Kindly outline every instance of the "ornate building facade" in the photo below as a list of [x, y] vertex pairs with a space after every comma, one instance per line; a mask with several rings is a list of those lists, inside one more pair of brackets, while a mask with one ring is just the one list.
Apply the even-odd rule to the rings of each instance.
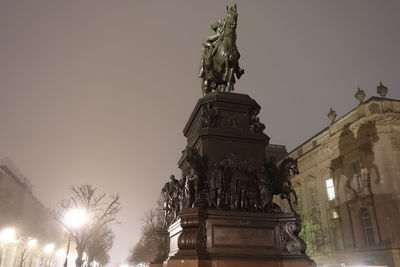
[[400, 124], [400, 101], [381, 97], [372, 97], [363, 103], [364, 96], [358, 97], [360, 104], [344, 116], [335, 121], [336, 113], [332, 109], [328, 116], [332, 121], [330, 125], [289, 153], [289, 157], [297, 159], [300, 173], [292, 179], [292, 184], [299, 197], [296, 209], [304, 221], [302, 233], [308, 247], [307, 252], [317, 263], [336, 266], [344, 265], [375, 265], [400, 266]]

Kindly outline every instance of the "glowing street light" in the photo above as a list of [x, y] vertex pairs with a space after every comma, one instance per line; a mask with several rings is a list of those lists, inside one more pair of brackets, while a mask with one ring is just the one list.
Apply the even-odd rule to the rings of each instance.
[[16, 241], [16, 230], [13, 228], [4, 228], [0, 233], [0, 242], [5, 243], [11, 243]]
[[29, 239], [27, 243], [27, 247], [30, 248], [32, 248], [36, 246], [37, 244], [37, 239], [36, 239], [32, 238], [34, 239]]
[[78, 228], [85, 224], [86, 223], [88, 218], [87, 213], [85, 209], [70, 209], [65, 215], [65, 216], [64, 220], [66, 225], [71, 228]]
[[[72, 209], [68, 211], [65, 215], [64, 220], [65, 223], [69, 228], [74, 229], [81, 227], [88, 222], [88, 215], [86, 210], [77, 208], [76, 209]], [[71, 237], [71, 233], [70, 231], [65, 259], [64, 266], [65, 267], [67, 267], [68, 263], [68, 256], [70, 247]]]

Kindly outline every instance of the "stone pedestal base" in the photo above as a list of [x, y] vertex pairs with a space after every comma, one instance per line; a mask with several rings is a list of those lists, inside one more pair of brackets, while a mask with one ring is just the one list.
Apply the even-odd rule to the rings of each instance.
[[277, 260], [253, 261], [255, 260], [169, 260], [166, 267], [315, 267], [315, 265], [306, 260], [281, 261]]
[[151, 262], [149, 266], [150, 267], [163, 267], [164, 266], [163, 262]]
[[314, 266], [305, 253], [305, 243], [297, 236], [301, 228], [298, 220], [293, 214], [273, 213], [269, 214], [233, 211], [211, 210], [195, 208], [181, 210], [180, 219], [169, 228], [170, 238], [170, 250], [169, 257], [166, 267], [293, 267]]

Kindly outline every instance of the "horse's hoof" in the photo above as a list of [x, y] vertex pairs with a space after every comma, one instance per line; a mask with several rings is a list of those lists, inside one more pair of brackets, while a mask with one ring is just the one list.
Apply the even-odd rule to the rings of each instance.
[[240, 78], [244, 73], [245, 72], [244, 69], [241, 69], [237, 74], [237, 78], [240, 79]]

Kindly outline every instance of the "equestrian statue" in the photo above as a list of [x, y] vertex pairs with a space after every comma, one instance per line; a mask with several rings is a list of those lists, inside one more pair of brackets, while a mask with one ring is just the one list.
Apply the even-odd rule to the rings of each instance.
[[199, 78], [202, 78], [202, 88], [203, 96], [213, 91], [231, 92], [234, 90], [235, 74], [238, 80], [244, 74], [244, 70], [240, 68], [239, 63], [240, 54], [238, 51], [236, 44], [236, 38], [237, 17], [238, 17], [236, 4], [231, 7], [227, 6], [227, 14], [225, 18], [211, 25], [211, 27], [214, 32], [213, 35], [208, 36], [206, 40], [202, 42], [203, 48], [203, 52], [201, 60]]
[[[293, 205], [297, 205], [298, 199], [297, 195], [295, 191], [292, 187], [291, 178], [299, 173], [297, 162], [298, 161], [292, 158], [287, 158], [281, 161], [279, 165], [276, 165], [275, 160], [272, 156], [266, 164], [266, 167], [268, 175], [272, 182], [272, 195], [280, 195], [281, 199], [287, 199], [290, 209], [296, 216], [299, 216], [295, 210]], [[291, 195], [293, 195], [294, 199], [293, 201]]]

